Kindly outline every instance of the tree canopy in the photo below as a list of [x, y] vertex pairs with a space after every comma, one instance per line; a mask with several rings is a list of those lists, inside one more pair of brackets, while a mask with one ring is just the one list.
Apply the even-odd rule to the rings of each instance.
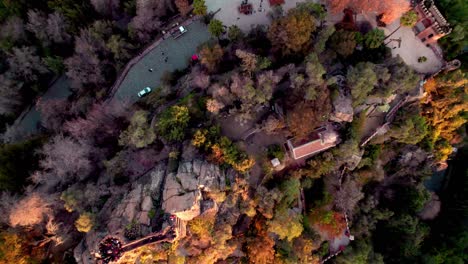
[[169, 141], [180, 141], [184, 139], [187, 127], [190, 120], [190, 117], [188, 109], [186, 106], [178, 106], [176, 105], [169, 108], [161, 114], [157, 123], [157, 128], [159, 135]]
[[304, 10], [291, 9], [285, 16], [273, 21], [268, 32], [268, 37], [274, 48], [278, 50], [284, 55], [300, 53], [307, 51], [312, 39], [312, 34], [316, 28], [314, 19], [311, 14]]

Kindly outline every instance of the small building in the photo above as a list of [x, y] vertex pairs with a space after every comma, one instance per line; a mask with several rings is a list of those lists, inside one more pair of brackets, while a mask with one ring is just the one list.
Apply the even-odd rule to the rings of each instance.
[[326, 126], [318, 129], [313, 132], [306, 138], [302, 139], [298, 139], [294, 138], [287, 140], [286, 145], [291, 156], [294, 160], [298, 160], [304, 158], [312, 156], [335, 146], [339, 143], [339, 136], [337, 132], [330, 126]]
[[428, 46], [437, 42], [437, 40], [450, 33], [452, 29], [447, 21], [436, 6], [433, 0], [421, 0], [414, 8], [418, 15], [418, 20], [413, 29], [417, 37], [424, 43]]
[[272, 165], [274, 168], [280, 166], [281, 164], [280, 160], [277, 158], [275, 158], [270, 161]]

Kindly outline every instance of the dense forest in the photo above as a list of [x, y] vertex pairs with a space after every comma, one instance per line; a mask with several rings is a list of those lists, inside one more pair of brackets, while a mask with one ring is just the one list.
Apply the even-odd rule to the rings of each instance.
[[[0, 263], [94, 263], [100, 241], [112, 234], [127, 243], [171, 227], [175, 216], [186, 224], [186, 233], [175, 240], [149, 244], [124, 254], [117, 263], [320, 263], [325, 260], [331, 263], [468, 263], [468, 170], [467, 163], [468, 77], [466, 71], [466, 2], [445, 0], [437, 2], [453, 27], [453, 33], [440, 40], [447, 59], [459, 59], [463, 66], [454, 70], [443, 69], [435, 75], [418, 73], [384, 45], [385, 34], [382, 29], [369, 27], [369, 23], [343, 20], [335, 24], [326, 23], [327, 13], [342, 13], [345, 8], [377, 13], [381, 23], [390, 23], [403, 16], [411, 26], [415, 23], [407, 1], [338, 1], [304, 1], [286, 11], [279, 7], [271, 9], [269, 26], [258, 25], [245, 32], [235, 25], [225, 26], [209, 12], [204, 0], [0, 0], [0, 137]], [[197, 49], [197, 57], [184, 69], [164, 73], [160, 85], [134, 103], [126, 100], [111, 100], [111, 87], [129, 60], [162, 36], [171, 20], [198, 17], [213, 37]], [[40, 131], [33, 135], [19, 137], [12, 124], [31, 104], [36, 104], [42, 118]], [[64, 75], [70, 80], [72, 94], [64, 99], [39, 100], [56, 78]], [[318, 150], [296, 159], [293, 144], [319, 143]], [[437, 172], [445, 177], [437, 190], [428, 189], [427, 184]]]

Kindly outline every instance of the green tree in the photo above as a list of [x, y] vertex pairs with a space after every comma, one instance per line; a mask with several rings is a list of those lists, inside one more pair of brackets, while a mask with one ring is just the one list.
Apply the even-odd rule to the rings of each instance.
[[208, 31], [215, 37], [219, 38], [224, 31], [224, 27], [221, 21], [216, 19], [212, 19], [209, 24], [208, 27]]
[[299, 196], [300, 192], [300, 182], [298, 179], [292, 178], [283, 182], [280, 186], [280, 190], [282, 191], [283, 197], [282, 203], [284, 203], [289, 206], [293, 204], [293, 202], [297, 200]]
[[158, 121], [157, 125], [157, 129], [160, 135], [164, 138], [169, 141], [180, 141], [184, 139], [185, 135], [186, 129], [190, 120], [189, 109], [185, 106], [178, 106], [176, 105], [171, 107], [162, 113]]
[[416, 23], [418, 19], [418, 15], [417, 14], [414, 10], [411, 10], [402, 15], [402, 16], [400, 19], [400, 23], [402, 26], [409, 27], [413, 27]]
[[351, 244], [351, 246], [346, 248], [343, 254], [338, 255], [334, 262], [337, 264], [365, 264], [369, 263], [376, 264], [384, 264], [383, 257], [380, 253], [375, 253], [373, 249], [372, 242], [363, 239], [359, 239], [354, 243]]
[[406, 113], [405, 116], [400, 116], [392, 125], [390, 130], [385, 136], [386, 140], [391, 138], [398, 142], [406, 144], [416, 144], [426, 137], [428, 133], [428, 125], [423, 117], [418, 114], [410, 114]]
[[307, 100], [316, 100], [322, 87], [324, 86], [325, 82], [324, 76], [326, 72], [325, 68], [323, 66], [320, 62], [316, 53], [311, 53], [306, 59], [306, 69], [305, 71], [308, 78], [307, 79], [304, 86], [304, 90], [305, 94], [304, 98]]
[[379, 29], [374, 29], [366, 34], [365, 33], [364, 39], [364, 43], [367, 48], [374, 49], [379, 47], [382, 45], [385, 38], [385, 35], [383, 30]]
[[357, 42], [355, 36], [355, 32], [348, 31], [341, 29], [337, 31], [336, 31], [331, 35], [330, 40], [329, 39], [331, 49], [332, 49], [337, 53], [344, 57], [351, 55], [354, 51], [357, 44]]
[[306, 2], [301, 2], [297, 3], [296, 7], [297, 9], [306, 11], [312, 14], [317, 20], [321, 21], [325, 19], [327, 14], [327, 12], [324, 6], [318, 3], [314, 3], [313, 1], [304, 1]]
[[149, 113], [145, 111], [136, 111], [133, 115], [130, 121], [130, 125], [126, 130], [121, 133], [119, 140], [119, 145], [128, 145], [133, 146], [137, 148], [142, 148], [154, 142], [156, 135], [153, 128], [151, 128], [149, 122], [148, 117]]
[[48, 56], [43, 59], [44, 64], [48, 67], [47, 68], [50, 70], [55, 74], [58, 75], [62, 74], [64, 72], [65, 68], [63, 61], [63, 58], [58, 56]]
[[374, 70], [374, 64], [367, 62], [360, 62], [354, 67], [351, 66], [348, 70], [347, 77], [348, 84], [350, 87], [353, 100], [353, 106], [357, 106], [363, 103], [367, 97], [374, 88], [378, 81], [377, 75]]
[[92, 7], [88, 1], [63, 0], [51, 0], [46, 2], [49, 8], [62, 14], [67, 20], [70, 24], [70, 31], [76, 33], [80, 30], [78, 29], [90, 22], [92, 18], [95, 13]]
[[387, 92], [384, 94], [388, 95], [396, 92], [401, 93], [409, 92], [417, 87], [420, 80], [420, 76], [412, 69], [399, 57], [392, 59], [389, 64], [388, 68], [389, 74], [390, 72], [390, 77], [386, 83], [385, 82], [384, 88]]
[[193, 11], [195, 15], [206, 15], [207, 13], [207, 7], [204, 0], [194, 0], [193, 2], [193, 6], [194, 10]]
[[234, 42], [238, 41], [243, 38], [244, 38], [244, 34], [240, 28], [236, 25], [231, 25], [228, 29], [228, 37], [230, 41]]
[[34, 139], [27, 141], [11, 144], [0, 145], [0, 190], [19, 191], [24, 186], [26, 179], [30, 176], [32, 172], [38, 168], [38, 161], [37, 150], [42, 146], [42, 139]]
[[301, 214], [295, 211], [284, 206], [279, 206], [275, 212], [273, 219], [268, 221], [268, 231], [277, 234], [280, 239], [288, 239], [286, 240], [291, 241], [295, 238], [300, 236], [303, 230], [302, 219], [303, 218]]
[[93, 228], [94, 224], [94, 215], [88, 212], [83, 212], [85, 213], [80, 214], [79, 218], [75, 221], [75, 226], [78, 231], [81, 232], [87, 233], [88, 232]]
[[400, 19], [400, 25], [392, 32], [386, 37], [383, 39], [386, 39], [393, 35], [396, 32], [403, 26], [406, 27], [412, 27], [417, 23], [418, 17], [417, 13], [413, 10], [410, 10], [403, 14]]
[[328, 26], [324, 28], [323, 28], [319, 31], [318, 35], [315, 40], [314, 47], [314, 51], [318, 54], [322, 53], [324, 50], [325, 52], [326, 44], [329, 39], [333, 34], [336, 30], [334, 26]]
[[[415, 217], [408, 214], [403, 214], [399, 215], [396, 215], [390, 218], [388, 222], [381, 228], [385, 229], [384, 233], [381, 233], [382, 236], [386, 237], [385, 242], [383, 240], [379, 240], [379, 251], [384, 252], [386, 257], [390, 263], [401, 263], [402, 261], [418, 255], [423, 241], [430, 231], [427, 225], [421, 222]], [[392, 245], [388, 245], [389, 240], [399, 241]]]

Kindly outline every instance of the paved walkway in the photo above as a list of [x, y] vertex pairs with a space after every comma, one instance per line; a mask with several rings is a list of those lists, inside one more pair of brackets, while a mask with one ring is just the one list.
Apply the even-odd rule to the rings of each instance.
[[[38, 132], [38, 125], [41, 120], [41, 116], [39, 111], [37, 109], [35, 103], [33, 106], [25, 110], [15, 121], [12, 126], [16, 129], [17, 136], [21, 137], [20, 138], [29, 136]], [[66, 76], [63, 75], [56, 79], [47, 91], [41, 98], [42, 100], [66, 98], [73, 93], [70, 88], [70, 83]]]
[[[236, 25], [245, 32], [249, 31], [252, 26], [260, 24], [261, 25], [269, 25], [270, 21], [267, 15], [271, 10], [271, 8], [268, 0], [249, 0], [248, 3], [252, 4], [254, 12], [250, 15], [246, 15], [238, 13], [238, 8], [242, 1], [243, 0], [205, 0], [206, 4], [208, 8], [208, 12], [215, 12], [219, 9], [221, 10], [215, 14], [215, 18], [221, 20], [223, 24], [227, 26]], [[285, 12], [290, 9], [295, 7], [297, 2], [304, 2], [304, 0], [286, 0], [284, 5], [281, 6]]]
[[[442, 59], [437, 56], [432, 49], [428, 47], [418, 39], [412, 29], [407, 27], [402, 27], [385, 41], [387, 47], [391, 48], [392, 56], [396, 56], [398, 55], [403, 59], [406, 64], [415, 70], [420, 73], [429, 74], [437, 72], [443, 65]], [[387, 35], [394, 31], [400, 24], [399, 19], [394, 22], [383, 29], [386, 35]], [[418, 58], [423, 56], [427, 57], [427, 61], [422, 63], [418, 63]], [[389, 41], [393, 39], [401, 39], [401, 46], [399, 46], [397, 41]]]
[[197, 50], [200, 45], [209, 40], [211, 36], [208, 31], [206, 25], [197, 20], [194, 21], [190, 20], [181, 25], [185, 25], [187, 32], [175, 40], [172, 36], [168, 36], [164, 39], [159, 39], [139, 55], [130, 61], [114, 85], [111, 92], [112, 100], [116, 99], [120, 100], [125, 99], [129, 99], [132, 103], [138, 99], [137, 92], [146, 87], [156, 88], [160, 86], [161, 82], [161, 78], [166, 71], [171, 72], [178, 69], [181, 70], [187, 66], [191, 57]]
[[[209, 40], [211, 37], [205, 25], [194, 18], [181, 23], [186, 27], [188, 31], [180, 37], [176, 39], [167, 35], [165, 39], [159, 39], [129, 62], [124, 70], [119, 76], [112, 88], [110, 94], [111, 98], [125, 99], [129, 99], [133, 102], [138, 100], [136, 93], [147, 86], [154, 88], [159, 87], [161, 77], [165, 71], [173, 71], [177, 69], [182, 69], [186, 67], [192, 54], [194, 54], [199, 45]], [[41, 120], [41, 115], [34, 104], [32, 107], [24, 111], [12, 126], [16, 129], [15, 137], [22, 138], [38, 133], [38, 125]], [[41, 97], [43, 100], [52, 99], [67, 98], [71, 93], [69, 80], [62, 74], [53, 84], [45, 94]], [[153, 68], [153, 73], [147, 70]], [[167, 56], [167, 62], [164, 61]]]

